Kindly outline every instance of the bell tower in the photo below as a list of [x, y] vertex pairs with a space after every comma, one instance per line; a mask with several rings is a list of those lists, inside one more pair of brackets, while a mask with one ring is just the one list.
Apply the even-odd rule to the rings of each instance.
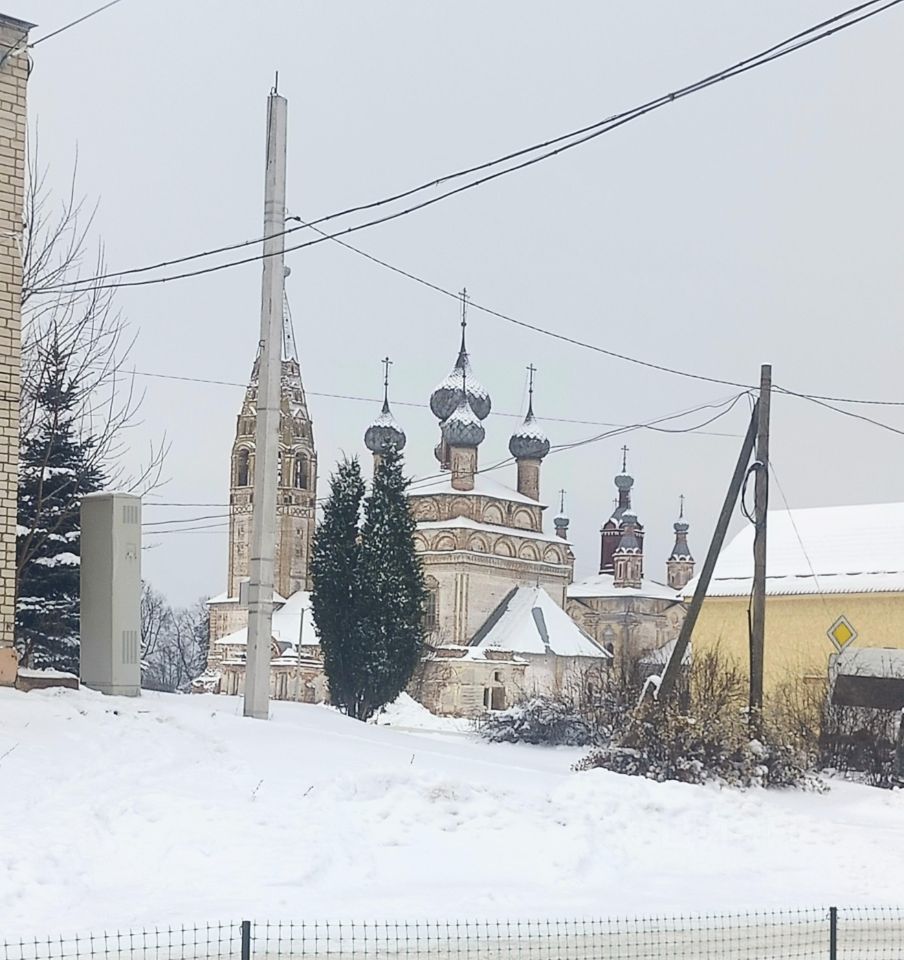
[[[306, 403], [289, 307], [287, 299], [284, 303], [283, 323], [279, 439], [279, 460], [274, 590], [285, 598], [297, 591], [310, 589], [310, 559], [315, 523], [317, 460], [312, 423]], [[235, 440], [232, 448], [230, 486], [228, 596], [238, 596], [240, 582], [248, 577], [249, 570], [255, 450], [256, 409], [260, 356], [258, 352], [237, 421]]]

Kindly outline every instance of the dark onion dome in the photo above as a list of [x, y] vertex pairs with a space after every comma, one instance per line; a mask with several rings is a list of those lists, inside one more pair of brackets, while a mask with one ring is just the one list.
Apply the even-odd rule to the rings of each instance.
[[689, 529], [689, 524], [683, 521], [679, 521], [674, 523], [673, 527], [676, 538], [672, 552], [668, 559], [671, 560], [693, 562], [693, 558], [690, 552], [687, 541], [687, 536]]
[[430, 398], [430, 407], [434, 415], [441, 421], [448, 419], [455, 411], [462, 396], [465, 392], [471, 408], [478, 419], [483, 420], [489, 415], [491, 408], [491, 398], [486, 389], [476, 380], [471, 369], [463, 332], [461, 345], [458, 357], [452, 371], [434, 389]]
[[562, 529], [567, 531], [570, 521], [567, 515], [559, 514], [553, 518], [554, 527], [558, 530]]
[[633, 477], [625, 473], [621, 473], [614, 478], [615, 487], [620, 491], [629, 491], [633, 487], [634, 481]]
[[365, 433], [364, 442], [369, 451], [375, 454], [383, 454], [393, 445], [397, 451], [403, 450], [406, 443], [406, 435], [395, 419], [391, 412], [388, 401], [384, 399], [382, 410], [380, 414], [368, 427]]
[[522, 425], [515, 430], [509, 439], [509, 448], [511, 455], [517, 459], [533, 459], [542, 460], [550, 451], [550, 442], [544, 430], [535, 417], [531, 405]]
[[476, 447], [483, 441], [486, 431], [465, 395], [462, 392], [459, 396], [459, 402], [455, 409], [441, 424], [442, 438], [449, 447]]
[[639, 552], [641, 547], [640, 542], [635, 533], [638, 523], [637, 515], [632, 510], [626, 510], [622, 515], [620, 527], [622, 534], [617, 549], [619, 551], [632, 551]]

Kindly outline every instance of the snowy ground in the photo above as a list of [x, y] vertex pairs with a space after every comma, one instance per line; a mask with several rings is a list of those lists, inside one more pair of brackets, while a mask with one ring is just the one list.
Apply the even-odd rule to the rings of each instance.
[[326, 708], [276, 702], [271, 722], [244, 720], [239, 700], [224, 697], [147, 694], [135, 702], [85, 691], [0, 691], [0, 780], [7, 809], [0, 832], [0, 928], [5, 936], [214, 919], [564, 917], [890, 902], [904, 889], [904, 795], [838, 782], [827, 794], [747, 792], [647, 782], [600, 771], [570, 773], [579, 750], [484, 744], [443, 720], [426, 735], [401, 731], [419, 721], [410, 704], [396, 709], [396, 726], [358, 724]]

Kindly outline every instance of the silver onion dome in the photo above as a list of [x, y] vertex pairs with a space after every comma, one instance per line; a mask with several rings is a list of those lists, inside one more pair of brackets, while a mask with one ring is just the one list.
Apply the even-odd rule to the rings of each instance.
[[489, 393], [477, 380], [472, 371], [465, 343], [465, 332], [463, 327], [459, 354], [453, 369], [434, 389], [430, 398], [430, 407], [435, 416], [441, 421], [448, 419], [456, 409], [462, 396], [466, 396], [471, 408], [478, 419], [483, 420], [489, 415], [492, 403]]
[[385, 454], [390, 447], [394, 447], [398, 451], [404, 450], [406, 442], [406, 435], [392, 414], [388, 402], [384, 400], [383, 408], [379, 416], [368, 426], [364, 436], [365, 445], [370, 452], [376, 454]]
[[482, 442], [485, 436], [485, 430], [466, 395], [462, 393], [454, 410], [441, 424], [442, 438], [449, 447], [476, 447]]
[[512, 456], [518, 459], [533, 459], [542, 460], [550, 451], [550, 442], [544, 430], [533, 414], [531, 406], [523, 423], [512, 434], [509, 441], [509, 450]]

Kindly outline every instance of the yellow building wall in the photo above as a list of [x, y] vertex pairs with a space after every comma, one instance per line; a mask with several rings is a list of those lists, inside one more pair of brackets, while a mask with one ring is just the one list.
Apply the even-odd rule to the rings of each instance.
[[[766, 690], [788, 680], [800, 679], [807, 676], [825, 676], [830, 655], [837, 652], [825, 633], [840, 615], [844, 615], [859, 634], [852, 646], [904, 648], [904, 592], [842, 595], [769, 597], [766, 602], [764, 682]], [[746, 670], [749, 662], [748, 601], [746, 597], [710, 597], [704, 601], [692, 640], [694, 652], [702, 652], [716, 647]]]

